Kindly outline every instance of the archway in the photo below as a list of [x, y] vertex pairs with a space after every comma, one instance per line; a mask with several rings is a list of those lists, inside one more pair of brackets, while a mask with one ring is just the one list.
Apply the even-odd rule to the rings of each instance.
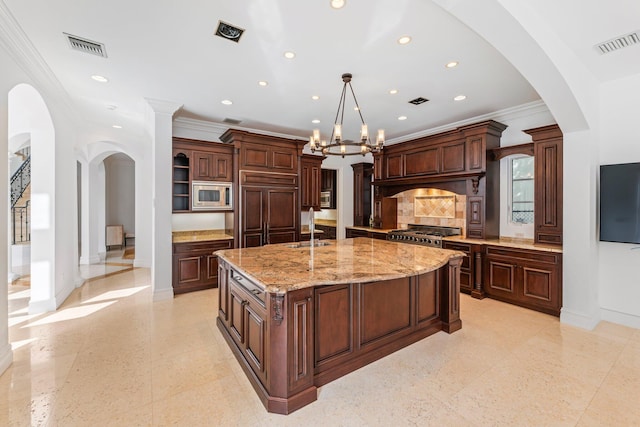
[[28, 137], [31, 147], [31, 257], [30, 268], [32, 285], [29, 312], [36, 313], [56, 310], [55, 287], [54, 213], [55, 209], [55, 171], [49, 159], [55, 158], [55, 132], [49, 111], [40, 93], [33, 87], [27, 84], [19, 84], [9, 91], [8, 98], [8, 140], [16, 144], [23, 143]]

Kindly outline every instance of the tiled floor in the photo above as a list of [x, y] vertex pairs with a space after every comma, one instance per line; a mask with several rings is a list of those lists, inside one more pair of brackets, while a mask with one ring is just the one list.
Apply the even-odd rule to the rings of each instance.
[[557, 318], [487, 299], [479, 301], [462, 294], [463, 329], [453, 334], [439, 333], [322, 387], [315, 402], [287, 416], [267, 414], [216, 327], [217, 289], [181, 295], [169, 301], [152, 302], [148, 269], [126, 268], [119, 273], [103, 266], [107, 278], [94, 278], [75, 291], [57, 312], [34, 316], [26, 315], [29, 288], [22, 286], [9, 286], [10, 340], [14, 349], [14, 363], [0, 378], [0, 426], [143, 426], [147, 425], [212, 426], [389, 426], [419, 425], [424, 426], [640, 426], [640, 331], [604, 322], [591, 332], [559, 324]]

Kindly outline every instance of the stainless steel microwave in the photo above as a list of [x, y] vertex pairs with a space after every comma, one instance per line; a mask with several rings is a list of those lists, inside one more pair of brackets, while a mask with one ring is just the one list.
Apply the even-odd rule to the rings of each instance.
[[224, 182], [192, 181], [192, 210], [198, 211], [211, 210], [209, 211], [220, 210], [225, 210], [232, 209], [232, 184]]
[[331, 206], [331, 191], [322, 191], [320, 194], [320, 207], [323, 208], [330, 208]]

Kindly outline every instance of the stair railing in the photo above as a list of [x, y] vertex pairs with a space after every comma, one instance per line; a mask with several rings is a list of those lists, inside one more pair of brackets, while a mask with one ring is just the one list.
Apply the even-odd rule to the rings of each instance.
[[12, 244], [30, 242], [30, 200], [26, 202], [25, 206], [13, 207], [11, 208], [12, 216]]
[[13, 175], [10, 182], [11, 196], [11, 207], [13, 208], [24, 192], [30, 183], [30, 176], [31, 168], [30, 155], [16, 171]]

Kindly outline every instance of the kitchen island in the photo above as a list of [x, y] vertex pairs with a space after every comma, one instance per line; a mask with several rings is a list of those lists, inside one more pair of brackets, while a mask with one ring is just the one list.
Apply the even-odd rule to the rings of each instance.
[[462, 252], [418, 246], [366, 238], [355, 238], [328, 242], [323, 241], [316, 247], [304, 242], [219, 251], [219, 308], [217, 324], [266, 408], [270, 412], [287, 414], [316, 400], [318, 387], [441, 330], [450, 333], [462, 328], [459, 313], [459, 277]]

